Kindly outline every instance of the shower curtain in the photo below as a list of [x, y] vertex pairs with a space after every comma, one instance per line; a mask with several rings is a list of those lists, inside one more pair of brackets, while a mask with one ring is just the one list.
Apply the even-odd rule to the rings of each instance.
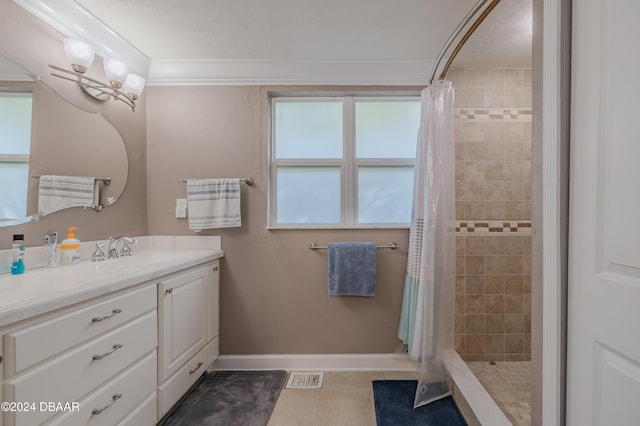
[[398, 336], [408, 347], [408, 352], [411, 359], [421, 362], [421, 370], [415, 397], [414, 408], [447, 396], [451, 393], [451, 381], [443, 365], [445, 350], [453, 348], [455, 277], [455, 213], [454, 102], [454, 90], [451, 81], [435, 81], [421, 93], [421, 119], [414, 176], [414, 191], [412, 221], [410, 230], [409, 249], [404, 289], [402, 310]]

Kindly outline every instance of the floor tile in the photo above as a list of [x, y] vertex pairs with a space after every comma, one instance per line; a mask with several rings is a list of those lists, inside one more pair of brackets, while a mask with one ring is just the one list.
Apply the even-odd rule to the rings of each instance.
[[283, 389], [270, 419], [269, 426], [374, 426], [376, 423], [372, 381], [377, 380], [416, 380], [419, 372], [411, 371], [347, 371], [345, 372], [324, 372], [323, 389]]

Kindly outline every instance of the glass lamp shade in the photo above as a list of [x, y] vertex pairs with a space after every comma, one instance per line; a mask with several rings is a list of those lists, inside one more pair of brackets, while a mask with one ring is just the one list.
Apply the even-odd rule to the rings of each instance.
[[80, 73], [84, 73], [92, 64], [95, 54], [95, 50], [93, 46], [81, 40], [72, 38], [66, 38], [63, 42], [66, 55], [68, 60], [71, 64], [73, 71]]
[[103, 61], [105, 74], [111, 86], [115, 89], [120, 89], [125, 81], [128, 74], [128, 67], [122, 62], [113, 58], [105, 57]]
[[127, 77], [124, 84], [123, 88], [124, 92], [125, 92], [132, 96], [134, 100], [138, 98], [142, 92], [144, 88], [146, 81], [145, 79], [136, 74], [130, 73]]

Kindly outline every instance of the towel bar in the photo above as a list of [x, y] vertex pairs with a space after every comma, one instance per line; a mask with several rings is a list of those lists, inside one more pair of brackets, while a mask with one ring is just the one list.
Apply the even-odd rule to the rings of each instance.
[[[109, 177], [99, 178], [101, 177], [96, 177], [95, 180], [102, 181], [105, 185], [109, 185], [111, 182], [111, 178]], [[32, 176], [32, 178], [36, 179], [40, 179], [41, 176], [37, 175], [39, 176]]]
[[[250, 186], [254, 184], [254, 179], [252, 178], [241, 178], [238, 180], [245, 182], [246, 184]], [[187, 179], [178, 179], [179, 182], [182, 182], [186, 183], [187, 181]]]
[[[393, 242], [387, 245], [377, 246], [375, 247], [379, 249], [382, 248], [389, 248], [393, 250], [397, 249], [399, 247], [397, 243]], [[320, 246], [316, 243], [314, 242], [310, 244], [309, 244], [308, 248], [312, 250], [322, 249], [326, 249], [329, 247], [325, 246]]]

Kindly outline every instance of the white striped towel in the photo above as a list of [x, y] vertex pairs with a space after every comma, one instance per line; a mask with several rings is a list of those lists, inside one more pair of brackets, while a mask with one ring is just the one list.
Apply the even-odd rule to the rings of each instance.
[[46, 214], [63, 209], [71, 207], [87, 207], [96, 208], [99, 204], [99, 181], [94, 177], [63, 176], [49, 175], [40, 176], [38, 202], [38, 210], [40, 214]]
[[189, 229], [198, 232], [203, 229], [234, 227], [241, 227], [240, 198], [240, 179], [225, 178], [223, 179], [187, 179], [187, 194]]

